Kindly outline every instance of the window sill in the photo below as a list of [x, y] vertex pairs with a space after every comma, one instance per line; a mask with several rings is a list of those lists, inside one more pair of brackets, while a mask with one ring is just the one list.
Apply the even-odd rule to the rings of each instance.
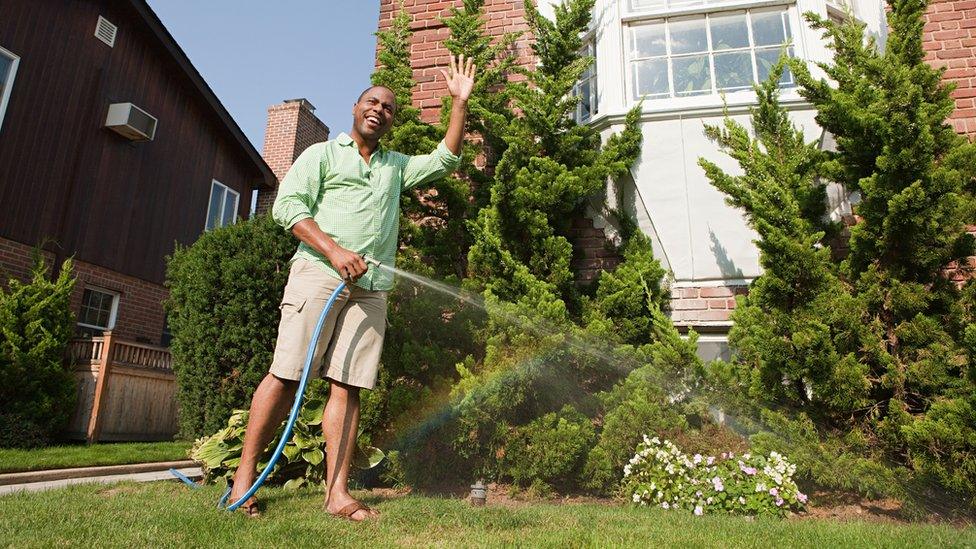
[[[754, 90], [746, 90], [726, 95], [724, 99], [719, 95], [713, 95], [679, 98], [657, 99], [646, 99], [641, 107], [642, 121], [674, 119], [692, 116], [710, 116], [721, 115], [726, 111], [730, 114], [748, 114], [750, 108], [758, 105]], [[617, 112], [601, 112], [586, 122], [597, 130], [622, 123], [626, 116], [627, 110]], [[783, 91], [779, 99], [781, 104], [788, 109], [804, 107], [808, 103], [800, 96], [798, 88], [791, 88]], [[633, 101], [630, 105], [635, 106], [637, 102]]]

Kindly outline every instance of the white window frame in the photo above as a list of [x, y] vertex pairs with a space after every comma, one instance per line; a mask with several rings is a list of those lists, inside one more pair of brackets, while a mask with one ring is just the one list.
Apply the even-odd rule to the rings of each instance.
[[[96, 330], [101, 330], [106, 331], [114, 329], [117, 319], [118, 310], [121, 294], [118, 292], [95, 286], [87, 285], [83, 289], [93, 291], [112, 296], [112, 302], [108, 322], [108, 326], [100, 326], [89, 324], [79, 321], [76, 324], [83, 327]], [[85, 305], [84, 298], [84, 290], [82, 297], [82, 309]]]
[[795, 5], [797, 0], [701, 0], [701, 3], [691, 3], [695, 0], [665, 0], [667, 4], [663, 7], [635, 8], [634, 4], [635, 0], [622, 0], [623, 8], [623, 23], [641, 19], [652, 19], [685, 15], [695, 15], [720, 11], [734, 11], [744, 9], [753, 9], [766, 7], [787, 6]]
[[[669, 13], [666, 18], [660, 15], [632, 18], [624, 22], [624, 60], [626, 96], [630, 105], [644, 98], [646, 103], [684, 101], [705, 98], [717, 99], [721, 96], [744, 92], [752, 94], [751, 82], [748, 88], [727, 91], [718, 89], [714, 66], [715, 53], [742, 51], [751, 53], [754, 77], [758, 77], [759, 73], [755, 52], [762, 50], [771, 50], [771, 46], [756, 46], [753, 34], [752, 17], [754, 13], [775, 12], [782, 13], [788, 35], [786, 45], [792, 52], [793, 58], [798, 56], [796, 43], [797, 31], [794, 27], [791, 11], [794, 5], [779, 0], [775, 2], [751, 3], [746, 7], [723, 4], [721, 9], [699, 9], [691, 13], [683, 12], [673, 16]], [[675, 91], [673, 68], [673, 59], [691, 56], [707, 55], [709, 64], [710, 90], [705, 92], [680, 95]], [[711, 17], [745, 11], [749, 43], [749, 47], [715, 51], [712, 42]], [[674, 55], [671, 52], [671, 21], [686, 19], [692, 15], [704, 18], [707, 48], [704, 52]], [[668, 75], [668, 93], [655, 96], [644, 96], [638, 95], [635, 84], [634, 63], [649, 59], [667, 59]], [[634, 42], [634, 29], [646, 23], [665, 23], [665, 38], [666, 46], [664, 55], [644, 57], [632, 57]], [[795, 88], [795, 81], [790, 85], [785, 85], [780, 88], [786, 90]]]
[[[574, 114], [574, 119], [577, 123], [582, 124], [586, 123], [593, 119], [599, 112], [598, 79], [598, 65], [597, 61], [595, 35], [591, 34], [584, 41], [584, 45], [580, 55], [585, 56], [589, 56], [593, 58], [593, 62], [588, 69], [589, 75], [584, 74], [582, 78], [574, 84], [571, 95], [579, 98]], [[582, 86], [584, 82], [589, 82], [589, 97], [582, 97]], [[589, 116], [583, 117], [583, 100], [589, 100]]]
[[20, 60], [20, 57], [0, 46], [0, 54], [12, 61], [10, 69], [3, 87], [3, 92], [0, 96], [0, 129], [2, 129], [2, 124], [9, 100]]
[[[240, 193], [213, 178], [210, 193], [207, 203], [207, 208], [205, 220], [205, 232], [217, 228], [236, 223], [237, 217], [236, 212], [238, 211], [240, 203]], [[213, 195], [216, 189], [221, 189], [225, 194], [219, 205], [220, 211], [215, 226], [209, 226], [211, 215], [210, 209], [213, 199]], [[234, 203], [233, 210], [235, 213], [230, 222], [225, 224], [223, 221], [226, 212], [224, 210], [226, 203], [226, 193], [232, 193], [234, 197]]]

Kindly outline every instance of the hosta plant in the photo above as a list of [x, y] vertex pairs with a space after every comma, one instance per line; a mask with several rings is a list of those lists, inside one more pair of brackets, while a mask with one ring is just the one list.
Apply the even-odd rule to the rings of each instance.
[[[321, 380], [312, 380], [307, 390], [305, 401], [294, 426], [291, 438], [268, 478], [271, 482], [284, 483], [285, 488], [297, 488], [304, 485], [321, 483], [324, 477], [325, 442], [322, 427], [323, 412], [327, 401], [327, 384]], [[249, 414], [247, 410], [235, 410], [226, 427], [210, 436], [197, 439], [190, 452], [190, 457], [200, 463], [207, 481], [222, 478], [229, 480], [233, 477], [240, 462], [244, 436]], [[377, 448], [359, 445], [355, 454], [353, 465], [361, 469], [369, 469], [379, 464], [384, 458], [383, 452]], [[259, 460], [258, 470], [262, 472], [267, 465], [284, 429], [284, 422]]]
[[634, 503], [641, 505], [653, 505], [668, 509], [685, 509], [697, 515], [713, 513], [784, 516], [789, 512], [804, 509], [808, 497], [800, 491], [792, 478], [796, 468], [780, 454], [772, 452], [767, 456], [744, 454], [738, 457], [731, 452], [722, 454], [718, 457], [685, 454], [668, 440], [661, 441], [656, 437], [650, 439], [645, 435], [634, 456], [624, 468], [623, 485]]

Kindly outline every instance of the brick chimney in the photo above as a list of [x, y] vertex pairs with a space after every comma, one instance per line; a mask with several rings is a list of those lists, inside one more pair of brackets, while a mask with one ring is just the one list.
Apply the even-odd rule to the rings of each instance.
[[[312, 144], [328, 140], [330, 129], [314, 115], [314, 106], [305, 98], [286, 100], [280, 104], [269, 107], [262, 155], [280, 182], [297, 157]], [[274, 202], [276, 191], [259, 192], [256, 209], [257, 214], [266, 213]]]

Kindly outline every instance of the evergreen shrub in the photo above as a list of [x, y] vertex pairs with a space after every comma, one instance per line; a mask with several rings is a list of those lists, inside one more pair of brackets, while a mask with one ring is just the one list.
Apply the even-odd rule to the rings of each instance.
[[65, 359], [65, 352], [74, 327], [74, 319], [70, 309], [70, 298], [75, 283], [71, 260], [65, 260], [56, 278], [52, 281], [42, 256], [37, 253], [31, 272], [31, 279], [26, 282], [10, 278], [6, 289], [0, 289], [0, 400], [3, 404], [0, 414], [0, 447], [31, 447], [44, 445], [59, 435], [67, 425], [76, 403], [76, 385], [70, 365]]

